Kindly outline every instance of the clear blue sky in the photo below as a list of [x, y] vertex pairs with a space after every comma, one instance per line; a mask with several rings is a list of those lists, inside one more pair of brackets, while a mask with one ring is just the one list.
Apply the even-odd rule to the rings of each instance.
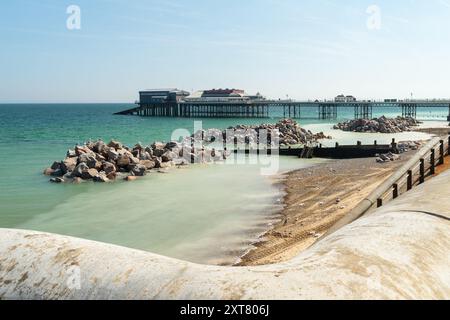
[[[300, 99], [330, 98], [340, 93], [353, 94], [359, 98], [408, 97], [412, 91], [415, 97], [450, 97], [450, 0], [356, 1], [308, 0], [231, 0], [225, 1], [199, 0], [0, 0], [0, 102], [126, 102], [136, 100], [138, 89], [169, 87], [176, 87], [190, 91], [218, 87], [239, 87], [253, 94], [257, 91], [274, 98], [289, 96]], [[81, 30], [67, 30], [67, 7], [73, 4], [81, 7]], [[381, 11], [380, 30], [367, 28], [367, 21], [372, 15], [366, 12], [370, 5], [377, 5]]]

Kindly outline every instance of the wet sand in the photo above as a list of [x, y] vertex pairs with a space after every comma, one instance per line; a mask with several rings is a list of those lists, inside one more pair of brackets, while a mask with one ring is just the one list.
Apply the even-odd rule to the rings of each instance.
[[276, 263], [289, 260], [312, 245], [321, 236], [387, 178], [390, 174], [405, 163], [417, 151], [411, 151], [401, 155], [400, 160], [387, 163], [376, 163], [375, 158], [371, 158], [340, 160], [334, 160], [317, 166], [291, 172], [284, 177], [285, 192], [284, 205], [279, 222], [275, 224], [247, 254], [243, 256], [237, 265], [244, 266], [262, 265]]

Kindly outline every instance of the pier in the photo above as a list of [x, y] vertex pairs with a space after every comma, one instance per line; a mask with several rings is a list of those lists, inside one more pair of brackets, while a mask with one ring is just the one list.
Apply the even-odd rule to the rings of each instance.
[[146, 117], [172, 117], [195, 118], [268, 118], [276, 114], [283, 114], [284, 118], [305, 119], [312, 117], [305, 115], [305, 109], [312, 110], [317, 110], [315, 119], [338, 119], [339, 111], [345, 108], [354, 108], [354, 118], [372, 119], [373, 109], [382, 108], [398, 108], [400, 116], [416, 118], [418, 108], [425, 108], [429, 109], [438, 108], [448, 108], [448, 113], [447, 120], [450, 121], [450, 100], [427, 100], [388, 102], [358, 101], [352, 102], [308, 102], [285, 100], [266, 100], [234, 101], [225, 102], [217, 101], [182, 101], [167, 102], [164, 101], [148, 103], [139, 102], [136, 107], [115, 113], [118, 115], [134, 115]]

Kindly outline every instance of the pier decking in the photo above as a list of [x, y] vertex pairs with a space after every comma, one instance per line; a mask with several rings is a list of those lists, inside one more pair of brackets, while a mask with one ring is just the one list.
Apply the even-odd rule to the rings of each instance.
[[449, 108], [447, 120], [450, 121], [450, 100], [422, 101], [374, 102], [367, 101], [355, 102], [309, 102], [274, 100], [262, 100], [258, 101], [220, 102], [194, 102], [188, 101], [152, 103], [154, 104], [140, 103], [136, 107], [115, 113], [119, 115], [135, 115], [147, 117], [175, 117], [198, 118], [269, 118], [273, 112], [282, 112], [284, 117], [295, 118], [300, 119], [305, 118], [304, 109], [317, 109], [317, 119], [336, 119], [338, 116], [338, 111], [343, 108], [354, 108], [354, 113], [355, 119], [361, 118], [368, 119], [372, 118], [373, 109], [378, 108], [400, 108], [402, 117], [411, 117], [416, 118], [418, 108], [425, 108], [429, 109], [438, 108]]

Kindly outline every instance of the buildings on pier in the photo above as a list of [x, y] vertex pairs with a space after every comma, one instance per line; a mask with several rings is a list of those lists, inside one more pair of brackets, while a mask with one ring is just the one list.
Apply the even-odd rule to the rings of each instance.
[[250, 95], [246, 94], [244, 90], [238, 89], [226, 89], [213, 89], [209, 90], [199, 91], [190, 96], [185, 99], [186, 102], [241, 102], [258, 101], [262, 101], [266, 99], [259, 92], [255, 95]]
[[334, 100], [337, 103], [345, 103], [356, 102], [357, 100], [354, 96], [350, 95], [345, 95], [341, 94], [341, 95], [336, 96]]
[[142, 105], [152, 104], [165, 103], [178, 103], [184, 100], [184, 99], [191, 94], [189, 92], [177, 89], [151, 89], [147, 90], [139, 91], [140, 99], [139, 104]]

